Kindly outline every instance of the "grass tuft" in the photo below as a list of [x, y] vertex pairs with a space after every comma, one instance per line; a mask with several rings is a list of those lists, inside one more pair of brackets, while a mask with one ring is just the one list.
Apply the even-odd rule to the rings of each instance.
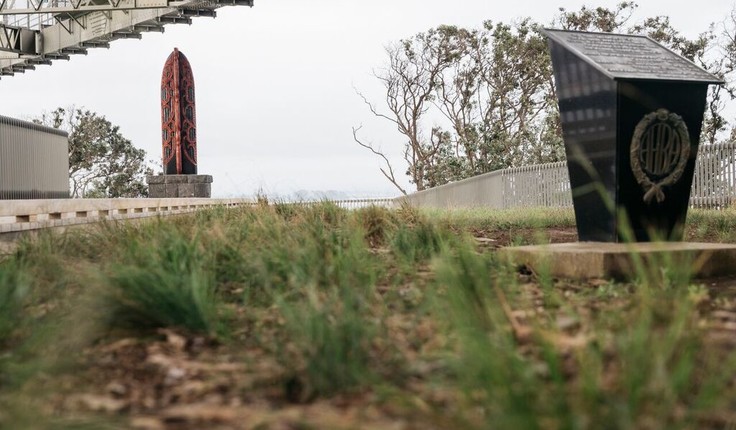
[[0, 263], [0, 348], [5, 345], [17, 327], [21, 317], [22, 310], [29, 292], [29, 281], [27, 275], [17, 261], [11, 260]]
[[113, 288], [109, 295], [113, 309], [111, 324], [144, 329], [162, 327], [180, 327], [196, 332], [201, 332], [214, 335], [221, 332], [222, 327], [218, 310], [219, 300], [215, 290], [215, 278], [208, 266], [209, 261], [201, 251], [197, 239], [190, 240], [180, 236], [171, 235], [156, 246], [135, 242], [127, 249], [129, 262], [114, 264], [104, 279]]
[[368, 319], [365, 299], [358, 293], [345, 288], [338, 293], [320, 293], [316, 288], [309, 288], [306, 300], [295, 302], [282, 301], [279, 306], [286, 319], [286, 328], [295, 346], [297, 359], [303, 362], [302, 390], [301, 397], [330, 396], [340, 392], [346, 392], [367, 383], [373, 379], [373, 373], [370, 366], [370, 341], [377, 331], [374, 322]]

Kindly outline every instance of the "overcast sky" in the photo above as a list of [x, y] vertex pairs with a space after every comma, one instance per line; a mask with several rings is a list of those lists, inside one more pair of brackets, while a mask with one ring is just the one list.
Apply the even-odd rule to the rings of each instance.
[[[379, 160], [352, 142], [351, 127], [363, 124], [364, 136], [391, 154], [400, 173], [406, 169], [401, 162], [401, 138], [390, 126], [372, 117], [353, 90], [357, 87], [378, 104], [383, 94], [371, 71], [386, 62], [385, 45], [444, 23], [478, 28], [484, 20], [508, 21], [528, 16], [548, 24], [561, 6], [573, 11], [583, 5], [612, 7], [620, 1], [525, 0], [507, 1], [477, 0], [255, 0], [255, 7], [222, 7], [216, 19], [195, 17], [193, 25], [168, 25], [164, 34], [144, 33], [143, 40], [120, 40], [112, 43], [110, 49], [90, 49], [88, 56], [79, 56], [0, 80], [0, 115], [28, 119], [59, 106], [74, 105], [96, 111], [121, 127], [122, 133], [160, 163], [161, 146], [159, 92], [162, 65], [175, 46], [189, 58], [195, 75], [197, 106], [199, 173], [214, 175], [213, 197], [251, 196], [260, 189], [269, 194], [287, 195], [300, 190], [338, 190], [350, 195], [396, 196], [397, 192], [378, 172]], [[733, 0], [706, 0], [698, 2], [662, 0], [641, 0], [636, 17], [668, 15], [674, 27], [691, 37], [724, 19], [732, 8]]]

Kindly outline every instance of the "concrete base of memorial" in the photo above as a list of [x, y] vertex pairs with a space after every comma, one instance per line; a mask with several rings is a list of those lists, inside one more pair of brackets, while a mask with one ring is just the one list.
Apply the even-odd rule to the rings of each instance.
[[630, 279], [636, 277], [638, 264], [646, 272], [666, 267], [680, 269], [689, 268], [692, 277], [703, 278], [732, 275], [736, 274], [736, 245], [729, 244], [680, 242], [629, 243], [578, 242], [569, 243], [502, 248], [498, 251], [502, 258], [518, 266], [525, 266], [536, 273], [547, 273], [556, 278], [579, 279], [601, 278], [610, 279]]
[[212, 175], [155, 175], [146, 177], [149, 188], [149, 198], [207, 198], [211, 197], [211, 191]]

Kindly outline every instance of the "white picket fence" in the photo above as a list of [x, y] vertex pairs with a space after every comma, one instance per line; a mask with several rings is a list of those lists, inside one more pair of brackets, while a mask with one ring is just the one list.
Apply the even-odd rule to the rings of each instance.
[[504, 169], [501, 175], [503, 186], [503, 204], [505, 208], [522, 207], [547, 207], [568, 206], [572, 205], [571, 191], [566, 161], [546, 164], [529, 166], [516, 168]]
[[[572, 206], [572, 200], [567, 166], [566, 162], [551, 163], [499, 170], [419, 192], [399, 198], [417, 206], [434, 207], [484, 207], [499, 208]], [[696, 207], [717, 209], [727, 207], [736, 201], [736, 142], [699, 146], [690, 201], [691, 206]]]
[[706, 208], [722, 208], [730, 206], [736, 199], [736, 141], [713, 145], [706, 145], [699, 148], [690, 201], [691, 206]]

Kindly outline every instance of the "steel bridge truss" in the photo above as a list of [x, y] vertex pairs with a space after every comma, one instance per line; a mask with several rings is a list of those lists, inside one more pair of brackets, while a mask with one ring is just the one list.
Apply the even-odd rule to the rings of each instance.
[[119, 39], [140, 39], [143, 32], [163, 32], [166, 24], [191, 24], [193, 17], [215, 17], [217, 8], [229, 5], [253, 6], [253, 0], [19, 0], [0, 0], [0, 76], [8, 76], [34, 69], [38, 65], [49, 65], [54, 60], [68, 60], [72, 54], [87, 54], [88, 48], [109, 48], [111, 41]]

